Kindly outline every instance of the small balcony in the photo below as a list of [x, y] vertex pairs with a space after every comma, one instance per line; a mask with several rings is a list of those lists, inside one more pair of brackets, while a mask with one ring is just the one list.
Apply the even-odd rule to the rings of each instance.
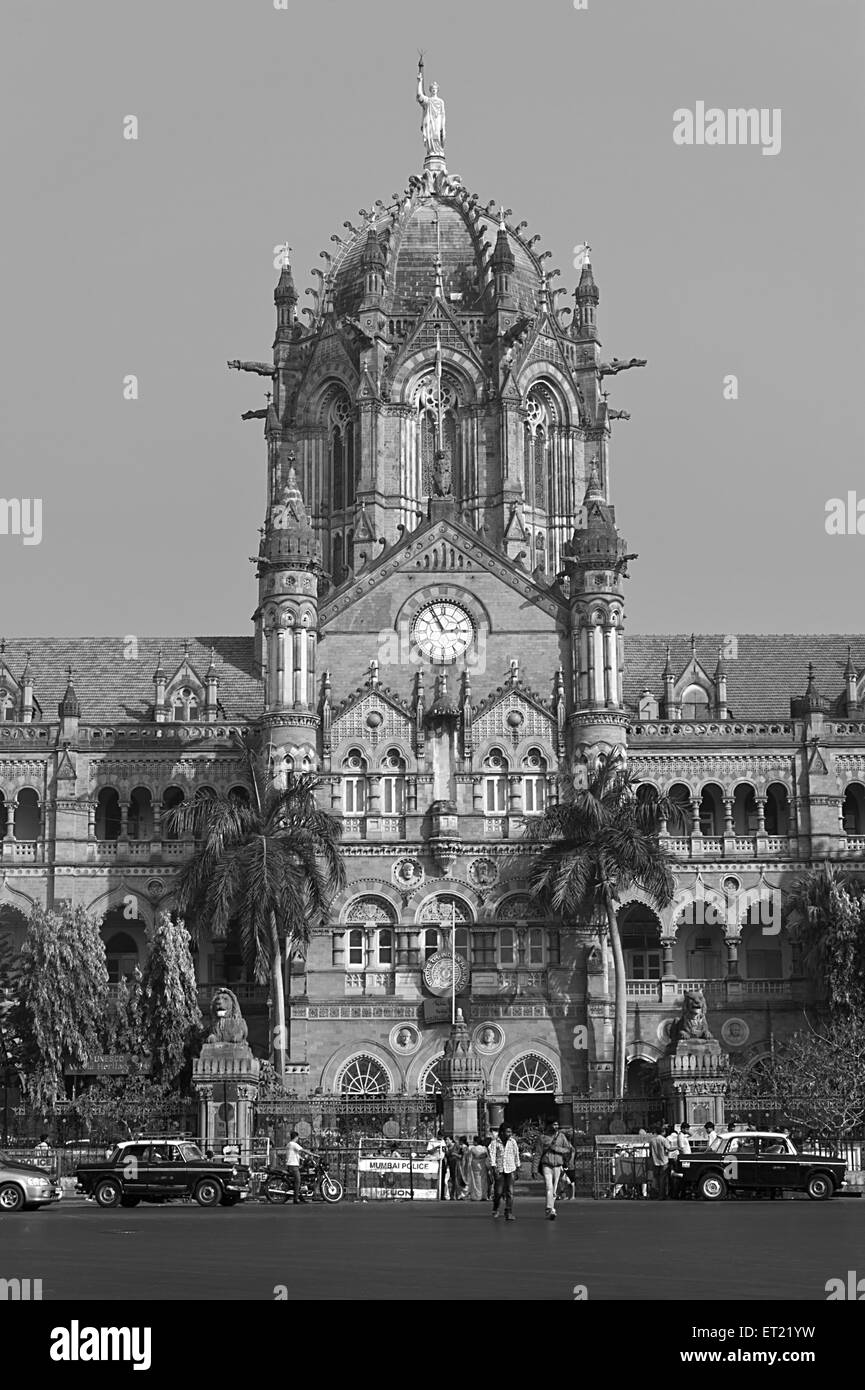
[[21, 840], [3, 839], [0, 843], [2, 847], [2, 854], [0, 854], [0, 862], [7, 864], [36, 863], [45, 863], [44, 841], [39, 840]]
[[686, 990], [703, 992], [710, 1009], [770, 999], [786, 1002], [797, 1002], [805, 998], [805, 981], [800, 978], [759, 978], [747, 979], [736, 975], [723, 978], [699, 979], [627, 980], [626, 993], [629, 1004], [639, 1005], [653, 1003], [672, 1008]]

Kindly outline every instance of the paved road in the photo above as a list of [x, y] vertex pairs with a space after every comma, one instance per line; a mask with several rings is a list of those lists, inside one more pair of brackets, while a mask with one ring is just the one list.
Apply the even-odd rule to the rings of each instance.
[[865, 1244], [865, 1200], [706, 1203], [574, 1202], [563, 1204], [555, 1224], [545, 1220], [541, 1201], [526, 1198], [516, 1206], [517, 1222], [492, 1221], [488, 1204], [380, 1203], [275, 1208], [256, 1203], [233, 1209], [203, 1209], [183, 1204], [103, 1212], [87, 1202], [0, 1218], [0, 1277], [42, 1278], [44, 1299], [273, 1299], [275, 1285], [289, 1285], [290, 1296], [312, 1299], [514, 1299], [573, 1300], [575, 1284], [585, 1285], [589, 1299], [825, 1300], [825, 1281], [862, 1267]]

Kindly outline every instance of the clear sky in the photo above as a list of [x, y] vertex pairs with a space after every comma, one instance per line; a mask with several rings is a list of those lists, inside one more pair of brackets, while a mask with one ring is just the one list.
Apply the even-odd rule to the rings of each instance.
[[[268, 0], [4, 0], [0, 28], [3, 253], [0, 259], [0, 438], [3, 498], [42, 498], [42, 544], [0, 534], [5, 634], [248, 634], [256, 595], [251, 564], [264, 511], [265, 453], [260, 422], [241, 423], [240, 411], [262, 406], [265, 380], [226, 371], [227, 357], [268, 359], [274, 332], [272, 246], [288, 239], [301, 295], [332, 233], [375, 198], [389, 199], [423, 163], [414, 81], [419, 46], [447, 104], [448, 166], [485, 202], [495, 197], [540, 236], [571, 295], [573, 244], [588, 237], [601, 296], [599, 322], [605, 357], [647, 357], [649, 367], [609, 379], [610, 404], [633, 415], [614, 427], [612, 485], [619, 523], [638, 559], [627, 592], [630, 631], [861, 631], [865, 536], [827, 536], [825, 502], [853, 490], [865, 502], [862, 389], [865, 360], [865, 5], [855, 0], [591, 0], [582, 12], [569, 0], [436, 0], [290, 0], [287, 13]], [[781, 152], [771, 158], [754, 146], [675, 146], [673, 111], [704, 106], [781, 109]], [[123, 401], [125, 374], [139, 376], [140, 399]], [[139, 117], [140, 139], [121, 138], [125, 115]], [[724, 375], [737, 375], [739, 400], [724, 400]]]

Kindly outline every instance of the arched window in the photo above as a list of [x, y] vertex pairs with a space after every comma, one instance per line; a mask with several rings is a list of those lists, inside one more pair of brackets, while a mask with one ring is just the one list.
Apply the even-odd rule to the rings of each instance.
[[344, 1067], [339, 1077], [338, 1090], [345, 1096], [363, 1097], [386, 1095], [390, 1089], [390, 1079], [384, 1065], [377, 1059], [364, 1053], [351, 1059]]
[[551, 425], [555, 417], [555, 409], [550, 394], [539, 385], [530, 390], [527, 402], [527, 417], [525, 430], [524, 485], [524, 500], [526, 507], [539, 511], [547, 511], [549, 506], [550, 484], [550, 439]]
[[443, 1055], [427, 1065], [421, 1076], [418, 1089], [420, 1094], [429, 1095], [436, 1095], [441, 1093], [443, 1088], [442, 1071]]
[[788, 789], [784, 784], [774, 783], [767, 787], [765, 811], [765, 827], [767, 835], [780, 836], [785, 836], [789, 834], [789, 828], [790, 806]]
[[406, 768], [405, 761], [396, 750], [389, 750], [381, 762], [382, 774], [380, 784], [380, 807], [382, 815], [391, 816], [401, 816], [404, 812], [404, 783]]
[[[435, 456], [439, 446], [437, 429], [438, 409], [438, 385], [435, 372], [431, 371], [421, 379], [415, 395], [417, 438], [417, 450], [420, 466], [420, 494], [421, 500], [437, 492], [434, 474]], [[441, 379], [442, 443], [446, 466], [450, 468], [452, 493], [459, 499], [461, 493], [461, 480], [459, 476], [458, 419], [459, 398], [455, 384], [445, 372]]]
[[343, 800], [343, 815], [348, 816], [362, 816], [366, 814], [367, 794], [367, 762], [358, 750], [352, 749], [342, 762], [343, 776], [342, 780]]
[[17, 794], [17, 807], [15, 812], [14, 829], [15, 839], [22, 841], [34, 841], [39, 838], [41, 823], [40, 806], [38, 793], [33, 788], [25, 788]]
[[865, 790], [859, 783], [849, 784], [845, 791], [842, 806], [842, 817], [844, 832], [848, 835], [862, 835], [865, 831]]
[[498, 817], [507, 813], [508, 805], [508, 763], [500, 748], [493, 748], [484, 760], [484, 814]]
[[200, 717], [198, 697], [193, 690], [188, 687], [181, 687], [170, 696], [172, 718], [173, 722], [191, 722], [198, 721]]
[[708, 784], [702, 789], [699, 811], [700, 829], [703, 836], [717, 837], [723, 834], [725, 821], [722, 789], [715, 784]]
[[127, 821], [127, 831], [129, 839], [142, 840], [151, 840], [153, 831], [152, 795], [148, 788], [137, 787], [131, 792]]
[[513, 1065], [507, 1078], [506, 1087], [509, 1094], [545, 1093], [556, 1092], [558, 1088], [558, 1078], [550, 1062], [538, 1054], [526, 1054], [518, 1059]]
[[632, 904], [625, 907], [619, 918], [619, 926], [628, 980], [643, 981], [661, 980], [662, 975], [662, 953], [659, 922], [648, 908], [641, 904]]
[[185, 799], [183, 791], [179, 787], [173, 786], [166, 789], [162, 799], [162, 839], [167, 840], [179, 840], [179, 832], [171, 823], [171, 819], [168, 813], [179, 807]]
[[710, 712], [709, 703], [709, 696], [703, 687], [696, 685], [690, 685], [682, 694], [681, 704], [682, 720], [696, 720], [708, 718]]
[[674, 837], [688, 837], [691, 832], [691, 792], [688, 786], [678, 782], [669, 789], [668, 798], [674, 807], [675, 813], [667, 825], [667, 833]]
[[129, 978], [138, 964], [138, 948], [136, 942], [127, 932], [115, 932], [106, 940], [105, 949], [109, 983], [116, 984], [121, 980]]
[[328, 431], [332, 506], [335, 514], [354, 508], [355, 499], [354, 424], [351, 404], [347, 393], [341, 391], [333, 400], [328, 415]]
[[97, 840], [104, 841], [115, 841], [119, 838], [121, 823], [121, 816], [118, 792], [112, 788], [102, 788], [98, 794], [95, 818], [95, 835]]
[[394, 962], [396, 914], [390, 903], [383, 899], [373, 896], [364, 896], [354, 900], [349, 906], [345, 919], [349, 928], [346, 945], [346, 964], [353, 969], [364, 968], [367, 962], [382, 968], [391, 968]]
[[16, 709], [15, 701], [12, 695], [5, 686], [0, 686], [0, 721], [10, 721], [15, 719]]
[[546, 805], [547, 778], [548, 764], [539, 749], [530, 749], [522, 763], [523, 777], [523, 810], [525, 815], [542, 815]]

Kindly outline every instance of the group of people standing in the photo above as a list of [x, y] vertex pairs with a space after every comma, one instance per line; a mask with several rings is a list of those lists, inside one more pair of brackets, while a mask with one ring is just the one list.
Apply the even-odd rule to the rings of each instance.
[[[689, 1123], [677, 1123], [673, 1125], [654, 1125], [649, 1142], [649, 1162], [654, 1196], [660, 1200], [685, 1198], [686, 1192], [677, 1164], [682, 1156], [691, 1154], [691, 1133]], [[707, 1122], [704, 1127], [706, 1134], [705, 1142], [698, 1146], [704, 1150], [715, 1150], [721, 1146], [713, 1122]]]
[[[470, 1144], [467, 1135], [456, 1140], [453, 1135], [442, 1134], [429, 1141], [427, 1153], [440, 1155], [442, 1162], [442, 1197], [447, 1200], [492, 1201], [492, 1216], [497, 1219], [504, 1209], [505, 1221], [513, 1221], [514, 1188], [522, 1163], [518, 1142], [508, 1124], [502, 1124], [498, 1131], [483, 1138], [475, 1134]], [[546, 1218], [556, 1220], [556, 1201], [564, 1184], [571, 1185], [567, 1175], [574, 1153], [572, 1144], [557, 1122], [552, 1120], [538, 1139], [532, 1159], [532, 1176], [542, 1175], [545, 1184]]]

